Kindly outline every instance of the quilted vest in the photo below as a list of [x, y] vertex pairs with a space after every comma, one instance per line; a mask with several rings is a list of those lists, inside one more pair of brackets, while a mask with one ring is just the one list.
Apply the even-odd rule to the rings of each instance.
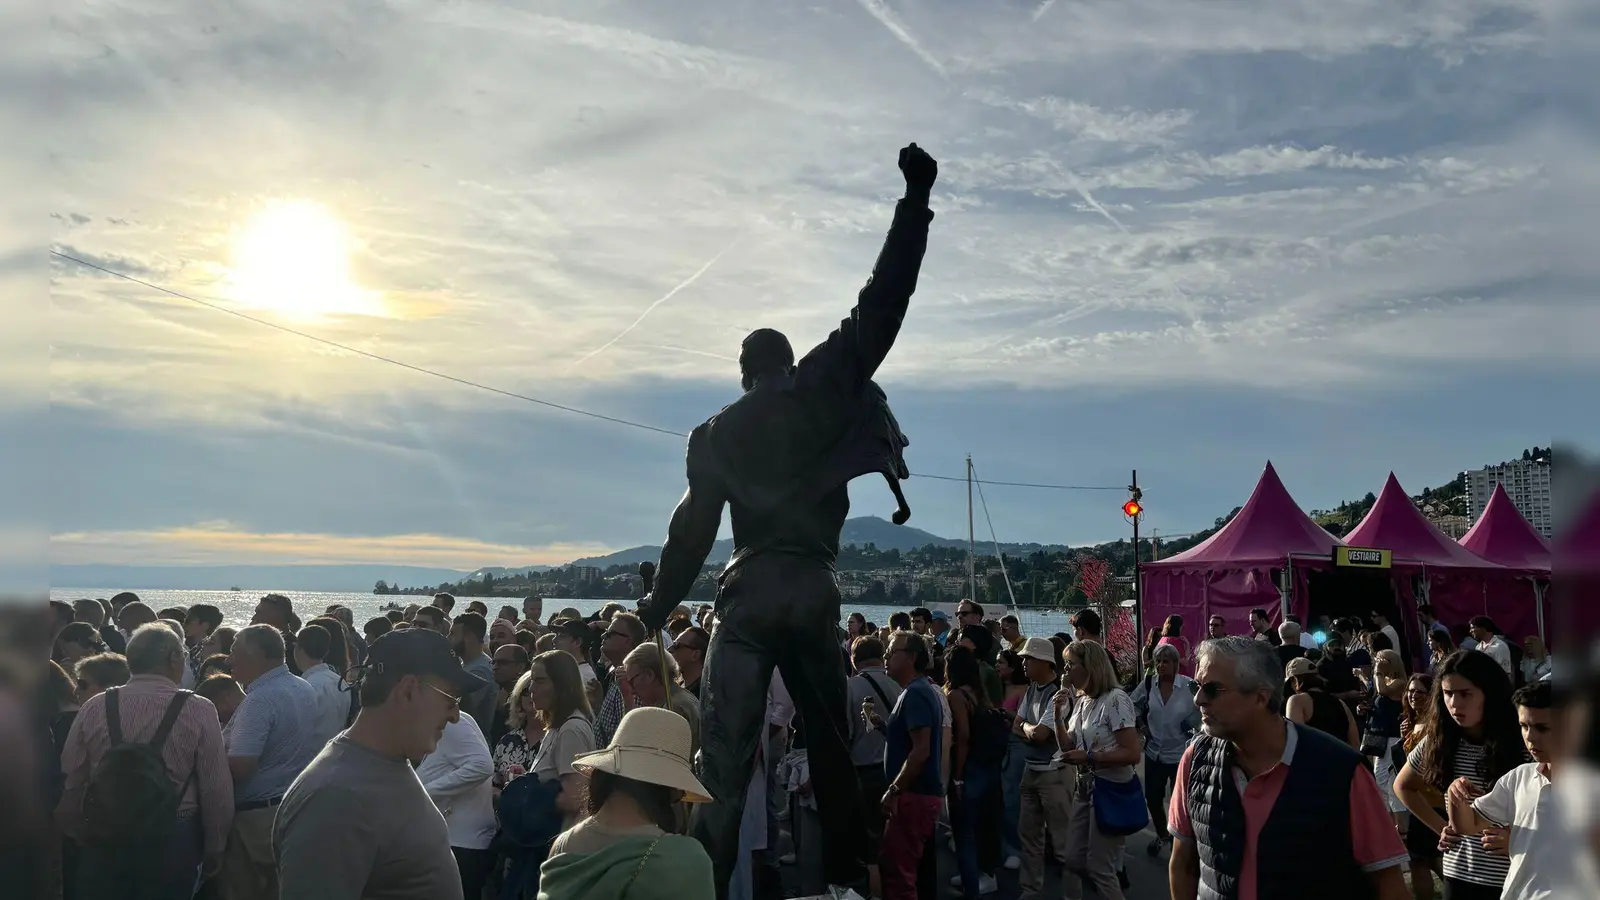
[[[1377, 897], [1370, 880], [1353, 858], [1349, 801], [1351, 781], [1362, 762], [1358, 752], [1318, 731], [1291, 722], [1298, 741], [1283, 788], [1259, 834], [1256, 863], [1257, 900], [1291, 897], [1300, 900], [1368, 900]], [[1235, 752], [1229, 742], [1203, 734], [1195, 739], [1188, 784], [1188, 805], [1200, 861], [1199, 900], [1237, 900], [1246, 839], [1245, 812], [1233, 776]]]

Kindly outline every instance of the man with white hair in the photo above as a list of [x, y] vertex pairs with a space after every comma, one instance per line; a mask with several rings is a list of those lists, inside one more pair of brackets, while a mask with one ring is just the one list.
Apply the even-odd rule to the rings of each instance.
[[[1175, 841], [1168, 870], [1173, 900], [1267, 900], [1286, 896], [1303, 900], [1341, 900], [1358, 896], [1386, 900], [1404, 900], [1410, 895], [1400, 868], [1409, 859], [1372, 775], [1358, 752], [1311, 728], [1286, 721], [1280, 713], [1284, 670], [1270, 647], [1248, 638], [1232, 637], [1203, 642], [1198, 656], [1196, 705], [1201, 709], [1204, 732], [1189, 745], [1180, 761], [1169, 811], [1169, 829]], [[1314, 860], [1314, 877], [1308, 877], [1307, 860]]]
[[[669, 654], [663, 654], [656, 643], [645, 642], [631, 650], [624, 659], [621, 669], [621, 677], [629, 686], [633, 700], [633, 708], [644, 706], [665, 707], [683, 716], [690, 725], [691, 741], [691, 753], [698, 752], [700, 733], [700, 710], [697, 698], [678, 683], [679, 672], [675, 659]], [[665, 660], [667, 683], [662, 682], [663, 660]]]
[[1301, 627], [1297, 622], [1285, 619], [1277, 628], [1281, 644], [1275, 648], [1280, 665], [1280, 672], [1284, 670], [1292, 660], [1306, 656], [1307, 652], [1301, 642]]
[[278, 875], [273, 857], [272, 832], [274, 818], [288, 788], [323, 747], [316, 730], [317, 690], [286, 667], [284, 637], [275, 626], [251, 625], [236, 634], [229, 660], [232, 673], [247, 695], [230, 722], [228, 762], [235, 784], [235, 815], [222, 882], [224, 900], [275, 900], [279, 895]]
[[[188, 665], [183, 640], [163, 624], [151, 623], [137, 628], [126, 644], [130, 680], [84, 701], [62, 747], [62, 765], [66, 785], [56, 814], [63, 831], [82, 846], [77, 880], [81, 896], [128, 897], [187, 897], [193, 893], [197, 867], [207, 879], [219, 871], [233, 814], [233, 790], [217, 713], [211, 702], [177, 686]], [[129, 744], [150, 746], [165, 765], [168, 784], [144, 781], [137, 786], [169, 791], [177, 817], [165, 820], [156, 802], [141, 803], [138, 808], [118, 808], [128, 797], [152, 798], [150, 793], [126, 792], [128, 768], [107, 756], [129, 754]], [[117, 827], [134, 828], [145, 841], [135, 853], [126, 849], [132, 835], [107, 833]]]

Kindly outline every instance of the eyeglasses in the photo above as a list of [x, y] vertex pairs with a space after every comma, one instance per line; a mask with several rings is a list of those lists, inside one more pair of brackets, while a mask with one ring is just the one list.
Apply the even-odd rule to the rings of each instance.
[[1199, 686], [1198, 693], [1203, 696], [1208, 700], [1214, 700], [1221, 694], [1233, 690], [1219, 682], [1208, 682]]
[[446, 698], [450, 703], [450, 707], [452, 710], [460, 708], [461, 698], [435, 686], [419, 679], [419, 683], [442, 696]]

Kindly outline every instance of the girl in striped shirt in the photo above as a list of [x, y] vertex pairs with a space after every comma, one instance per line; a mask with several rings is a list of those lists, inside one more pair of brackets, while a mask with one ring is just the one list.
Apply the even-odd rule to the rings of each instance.
[[1418, 822], [1440, 836], [1439, 846], [1443, 852], [1444, 900], [1497, 900], [1509, 870], [1509, 858], [1486, 851], [1480, 841], [1457, 836], [1429, 799], [1434, 790], [1442, 794], [1456, 778], [1465, 778], [1486, 793], [1501, 776], [1527, 761], [1509, 679], [1496, 661], [1483, 653], [1468, 650], [1452, 653], [1440, 667], [1430, 700], [1433, 709], [1431, 733], [1415, 746], [1395, 782], [1395, 792]]

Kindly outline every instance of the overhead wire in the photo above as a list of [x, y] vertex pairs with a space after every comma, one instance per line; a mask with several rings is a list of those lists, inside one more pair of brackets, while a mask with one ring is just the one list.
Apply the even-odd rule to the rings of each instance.
[[[238, 311], [218, 303], [210, 301], [127, 274], [101, 264], [52, 248], [49, 252], [55, 257], [233, 317], [369, 359], [502, 396], [593, 419], [675, 437], [686, 438], [688, 433], [582, 409], [475, 381], [365, 350]], [[1005, 481], [978, 481], [977, 483], [998, 486], [1075, 491], [1124, 490], [1115, 486], [1073, 485]], [[966, 478], [912, 472], [913, 477], [965, 483]]]
[[[1010, 602], [1010, 609], [1014, 612], [1018, 607], [1003, 552], [1000, 547], [982, 488], [982, 482], [977, 479], [974, 472], [973, 483], [978, 486], [978, 493], [980, 501], [995, 549], [997, 559], [1000, 563], [1002, 575], [1005, 581]], [[968, 462], [970, 468], [970, 458]]]

